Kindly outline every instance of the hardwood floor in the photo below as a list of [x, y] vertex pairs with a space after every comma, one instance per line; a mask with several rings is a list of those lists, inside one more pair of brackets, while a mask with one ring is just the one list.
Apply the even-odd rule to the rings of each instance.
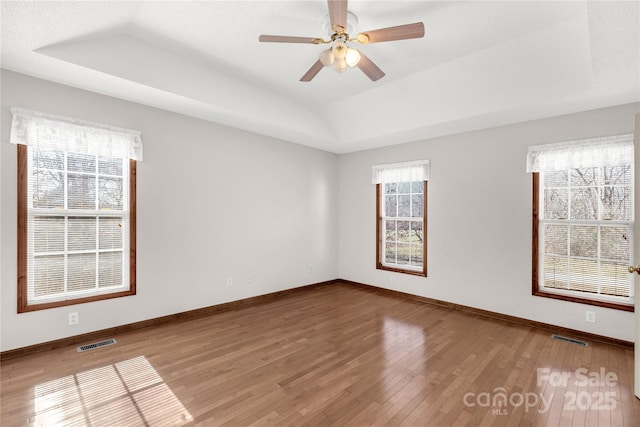
[[1, 362], [1, 422], [2, 426], [49, 425], [133, 426], [137, 425], [334, 426], [388, 425], [395, 426], [640, 426], [640, 400], [633, 395], [633, 351], [595, 342], [586, 347], [552, 339], [547, 331], [418, 302], [391, 297], [345, 284], [336, 284], [302, 292], [265, 303], [200, 318], [115, 335], [118, 344], [82, 353], [71, 346]]

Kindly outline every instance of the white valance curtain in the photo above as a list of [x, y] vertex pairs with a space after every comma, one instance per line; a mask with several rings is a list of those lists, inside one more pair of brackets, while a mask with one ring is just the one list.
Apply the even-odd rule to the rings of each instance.
[[573, 169], [577, 168], [630, 165], [634, 163], [634, 145], [633, 134], [622, 135], [588, 139], [535, 146], [529, 147], [527, 159], [527, 172], [536, 172]]
[[12, 108], [13, 117], [10, 142], [14, 144], [46, 146], [57, 150], [108, 157], [125, 158], [141, 161], [143, 156], [143, 149], [141, 137], [141, 132], [86, 121], [18, 108]]
[[373, 174], [372, 183], [376, 184], [394, 182], [428, 181], [429, 177], [430, 160], [419, 160], [415, 161], [378, 165], [373, 165]]

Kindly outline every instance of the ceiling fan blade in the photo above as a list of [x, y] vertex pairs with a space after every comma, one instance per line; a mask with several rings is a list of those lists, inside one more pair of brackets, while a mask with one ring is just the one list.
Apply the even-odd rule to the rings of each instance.
[[357, 65], [372, 81], [376, 81], [385, 76], [385, 73], [374, 63], [365, 55], [359, 50], [360, 55], [360, 59]]
[[307, 72], [301, 77], [300, 81], [303, 82], [308, 82], [312, 80], [324, 66], [320, 60], [317, 60]]
[[347, 28], [347, 0], [327, 0], [332, 29], [335, 32], [345, 32]]
[[409, 24], [375, 30], [362, 32], [356, 36], [357, 41], [364, 44], [371, 43], [375, 43], [424, 37], [425, 32], [424, 25], [421, 21], [417, 23]]
[[322, 39], [317, 38], [303, 37], [284, 36], [272, 35], [259, 35], [259, 41], [262, 42], [290, 43], [303, 43], [318, 44], [322, 43]]

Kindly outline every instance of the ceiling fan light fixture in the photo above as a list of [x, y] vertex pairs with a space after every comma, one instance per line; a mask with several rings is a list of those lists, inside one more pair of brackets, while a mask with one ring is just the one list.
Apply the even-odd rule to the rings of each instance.
[[359, 62], [361, 58], [360, 52], [358, 50], [350, 48], [347, 48], [345, 59], [346, 64], [350, 67], [352, 67], [356, 66]]
[[336, 59], [344, 59], [347, 53], [347, 47], [345, 43], [344, 42], [339, 40], [335, 42], [332, 48], [332, 50], [333, 54]]
[[319, 54], [319, 59], [324, 66], [331, 66], [334, 62], [335, 58], [331, 47], [329, 49], [322, 51], [320, 55]]
[[356, 41], [362, 44], [364, 44], [368, 43], [370, 38], [369, 37], [366, 33], [360, 33], [356, 35]]
[[333, 64], [335, 70], [339, 73], [343, 73], [345, 72], [347, 68], [347, 64], [345, 59], [344, 57], [342, 58], [335, 58], [335, 60]]

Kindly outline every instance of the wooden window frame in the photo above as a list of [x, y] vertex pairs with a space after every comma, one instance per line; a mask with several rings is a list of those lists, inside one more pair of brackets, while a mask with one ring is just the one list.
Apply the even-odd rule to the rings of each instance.
[[382, 259], [382, 210], [382, 184], [376, 184], [376, 269], [424, 277], [427, 277], [427, 208], [428, 183], [425, 179], [423, 189], [423, 214], [422, 218], [423, 224], [423, 257], [422, 270], [406, 269], [399, 267], [393, 267], [383, 264]]
[[18, 218], [17, 235], [17, 262], [18, 284], [17, 311], [21, 313], [73, 305], [134, 295], [136, 294], [136, 160], [129, 160], [129, 225], [130, 229], [129, 244], [129, 290], [76, 298], [59, 301], [35, 304], [29, 304], [27, 296], [28, 236], [27, 232], [28, 212], [28, 202], [27, 198], [28, 188], [28, 147], [24, 145], [17, 145], [18, 176], [17, 185], [17, 214]]
[[[625, 311], [634, 312], [634, 305], [630, 305], [575, 296], [544, 291], [540, 288], [539, 257], [539, 249], [540, 247], [539, 236], [540, 180], [540, 175], [537, 171], [532, 174], [532, 270], [532, 295], [560, 300]], [[633, 237], [638, 239], [638, 236]]]

